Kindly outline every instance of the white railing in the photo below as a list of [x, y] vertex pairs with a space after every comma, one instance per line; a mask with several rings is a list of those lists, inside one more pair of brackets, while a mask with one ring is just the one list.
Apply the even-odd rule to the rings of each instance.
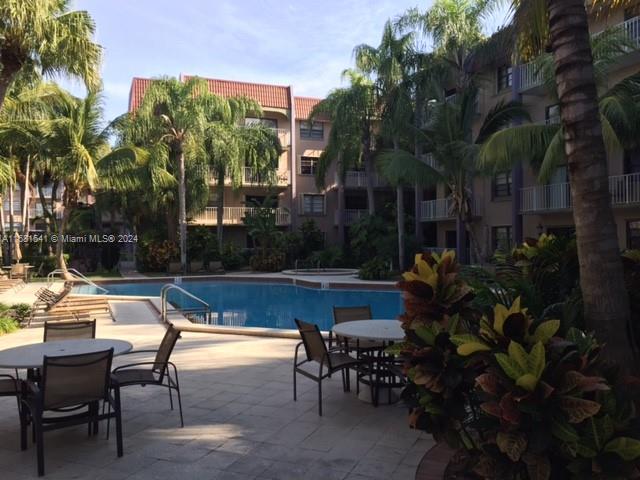
[[[350, 170], [345, 173], [345, 187], [363, 188], [367, 188], [367, 175], [365, 171]], [[373, 173], [373, 186], [376, 187], [388, 186], [388, 182], [384, 179], [380, 177], [377, 173]]]
[[60, 278], [64, 280], [69, 280], [70, 277], [73, 282], [79, 282], [83, 283], [103, 292], [104, 293], [108, 293], [107, 289], [101, 286], [96, 284], [85, 276], [75, 268], [67, 268], [66, 271], [62, 269], [56, 269], [48, 273], [47, 278], [47, 288], [51, 287], [56, 278], [56, 277]]
[[[223, 225], [244, 225], [243, 217], [259, 211], [261, 207], [223, 207]], [[213, 225], [217, 225], [217, 219], [218, 207], [206, 207], [202, 212], [194, 216], [192, 223], [200, 224]], [[275, 212], [276, 220], [276, 225], [281, 226], [286, 226], [291, 223], [289, 211], [283, 208], [269, 209]]]
[[[423, 201], [421, 203], [421, 221], [430, 221], [454, 218], [456, 213], [453, 210], [453, 201], [451, 197], [441, 198], [433, 200]], [[476, 216], [479, 215], [478, 210], [478, 203], [472, 199], [471, 204], [472, 215]]]
[[436, 170], [440, 169], [439, 168], [438, 163], [435, 159], [432, 153], [426, 153], [423, 158], [425, 163], [425, 164]]
[[[368, 214], [368, 210], [364, 209], [344, 209], [344, 224], [348, 226], [353, 224]], [[337, 210], [334, 215], [334, 219], [335, 225], [338, 225], [339, 217], [339, 213]]]
[[275, 170], [260, 174], [251, 167], [243, 167], [243, 184], [248, 185], [261, 185], [265, 184], [276, 185], [288, 185], [290, 177], [289, 172], [279, 172]]
[[[524, 213], [532, 212], [562, 210], [571, 208], [572, 204], [570, 187], [569, 183], [557, 183], [559, 184], [540, 185], [521, 189], [521, 212]], [[614, 206], [620, 206], [636, 204], [640, 204], [640, 173], [634, 173], [632, 174], [618, 175], [609, 177], [609, 188], [611, 196], [611, 204]]]
[[[520, 75], [520, 83], [518, 86], [520, 92], [541, 85], [543, 81], [542, 74], [535, 62], [528, 63], [518, 66]], [[618, 24], [612, 28], [618, 28], [626, 33], [631, 40], [635, 43], [636, 47], [640, 47], [640, 17], [634, 17]], [[601, 31], [592, 36], [594, 36], [602, 33]]]
[[[287, 129], [281, 128], [267, 127], [276, 134], [279, 140], [282, 147], [286, 148], [290, 146], [290, 131]], [[241, 125], [241, 127], [247, 128], [253, 125]]]

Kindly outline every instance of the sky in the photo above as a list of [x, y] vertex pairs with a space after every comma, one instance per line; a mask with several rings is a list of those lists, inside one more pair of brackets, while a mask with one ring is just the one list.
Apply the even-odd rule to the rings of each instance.
[[[102, 69], [105, 119], [112, 119], [126, 111], [132, 77], [178, 76], [182, 73], [216, 78], [293, 86], [294, 95], [322, 97], [332, 89], [341, 85], [341, 71], [353, 65], [352, 53], [354, 46], [363, 43], [378, 45], [384, 22], [417, 5], [423, 11], [432, 4], [431, 0], [140, 0], [74, 0], [73, 9], [88, 10], [96, 23], [96, 41], [105, 48]], [[488, 32], [503, 22], [504, 14], [498, 12], [488, 23]], [[62, 82], [78, 95], [83, 90], [77, 83]]]

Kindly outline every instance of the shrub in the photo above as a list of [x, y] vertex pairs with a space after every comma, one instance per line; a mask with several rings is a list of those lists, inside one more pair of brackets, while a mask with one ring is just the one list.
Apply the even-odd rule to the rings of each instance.
[[227, 243], [223, 245], [221, 260], [225, 270], [237, 270], [245, 264], [245, 259], [239, 247], [232, 243]]
[[342, 266], [344, 261], [343, 252], [341, 248], [337, 246], [333, 246], [317, 252], [313, 253], [309, 259], [309, 260], [312, 265], [316, 265], [318, 264], [322, 267], [327, 268], [338, 267]]
[[252, 270], [256, 271], [275, 272], [281, 271], [285, 265], [285, 253], [278, 251], [260, 251], [249, 259], [249, 264]]
[[301, 257], [306, 258], [314, 252], [321, 250], [324, 245], [324, 237], [323, 233], [319, 228], [313, 219], [308, 219], [302, 223], [299, 229], [302, 245]]
[[360, 279], [367, 280], [387, 280], [390, 276], [389, 265], [387, 261], [379, 257], [374, 257], [374, 258], [364, 263], [361, 267], [358, 274]]
[[178, 258], [179, 250], [176, 243], [166, 240], [162, 241], [152, 240], [143, 240], [137, 250], [138, 261], [143, 271], [165, 271], [169, 262]]
[[19, 328], [19, 324], [14, 318], [10, 317], [0, 316], [0, 335], [11, 333]]

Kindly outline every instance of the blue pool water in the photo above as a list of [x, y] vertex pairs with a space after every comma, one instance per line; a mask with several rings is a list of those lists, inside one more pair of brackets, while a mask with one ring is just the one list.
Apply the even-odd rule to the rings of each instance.
[[[333, 324], [332, 313], [332, 306], [347, 306], [370, 305], [373, 317], [379, 319], [394, 319], [403, 310], [399, 291], [377, 291], [316, 289], [283, 284], [224, 282], [192, 281], [183, 281], [179, 286], [210, 304], [212, 314], [211, 324], [260, 327], [295, 329], [294, 318], [318, 324], [322, 330], [329, 330]], [[129, 283], [111, 283], [104, 285], [108, 290], [109, 295], [159, 296], [163, 282], [131, 282]], [[195, 302], [173, 290], [168, 299], [175, 305], [183, 307], [196, 306]], [[94, 287], [82, 286], [74, 290], [79, 293], [98, 293]]]

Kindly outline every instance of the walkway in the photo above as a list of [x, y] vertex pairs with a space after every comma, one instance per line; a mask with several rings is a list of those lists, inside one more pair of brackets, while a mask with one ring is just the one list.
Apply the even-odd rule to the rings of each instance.
[[[354, 393], [342, 393], [340, 378], [327, 381], [324, 390], [325, 417], [317, 417], [316, 385], [301, 378], [299, 402], [292, 402], [291, 364], [295, 340], [211, 334], [184, 333], [172, 358], [180, 370], [185, 412], [185, 429], [179, 428], [178, 413], [169, 411], [169, 401], [164, 390], [131, 387], [123, 392], [125, 455], [120, 460], [116, 457], [114, 439], [107, 441], [102, 434], [89, 440], [85, 427], [46, 433], [45, 443], [48, 479], [124, 479], [135, 480], [195, 478], [229, 480], [326, 480], [412, 480], [421, 457], [434, 444], [430, 436], [407, 428], [407, 410], [401, 405], [375, 407], [357, 400]], [[127, 339], [138, 349], [157, 347], [164, 332], [148, 302], [111, 302], [117, 322], [99, 319], [97, 336]], [[3, 478], [20, 480], [35, 477], [35, 447], [21, 453], [18, 447], [18, 426], [15, 399], [0, 399], [0, 469]], [[42, 330], [35, 328], [0, 337], [0, 349], [41, 340]]]

